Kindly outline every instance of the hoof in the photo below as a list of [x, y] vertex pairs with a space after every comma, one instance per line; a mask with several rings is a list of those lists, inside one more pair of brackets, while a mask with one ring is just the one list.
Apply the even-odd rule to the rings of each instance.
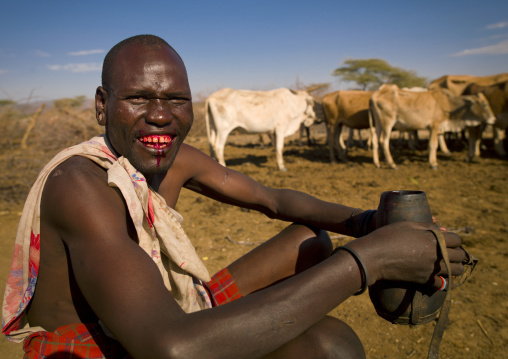
[[464, 160], [465, 162], [470, 164], [473, 163], [479, 163], [479, 160], [476, 158], [466, 157]]

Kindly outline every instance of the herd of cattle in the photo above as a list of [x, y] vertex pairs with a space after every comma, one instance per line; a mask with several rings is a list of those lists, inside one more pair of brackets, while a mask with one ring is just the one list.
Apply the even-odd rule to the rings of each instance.
[[331, 92], [318, 101], [305, 91], [295, 91], [283, 88], [270, 91], [254, 91], [223, 89], [214, 93], [207, 98], [205, 105], [205, 118], [211, 155], [225, 166], [224, 149], [228, 135], [236, 128], [242, 128], [248, 133], [268, 133], [274, 136], [277, 165], [280, 170], [285, 171], [282, 155], [285, 137], [290, 136], [304, 126], [308, 128], [311, 124], [325, 121], [327, 125], [327, 140], [331, 163], [336, 162], [336, 155], [340, 161], [346, 161], [346, 149], [341, 134], [344, 125], [351, 130], [370, 129], [370, 139], [375, 167], [380, 167], [378, 150], [380, 145], [387, 163], [393, 169], [396, 165], [390, 153], [390, 141], [392, 130], [406, 132], [417, 137], [417, 131], [423, 129], [429, 130], [429, 162], [432, 168], [437, 169], [437, 147], [444, 153], [449, 153], [444, 137], [444, 133], [466, 131], [468, 135], [468, 160], [479, 156], [481, 135], [486, 126], [491, 125], [493, 129], [495, 150], [501, 156], [506, 156], [503, 143], [508, 126], [508, 72], [496, 75], [488, 76], [447, 75], [431, 82], [428, 88], [399, 89], [395, 84], [384, 84], [376, 91], [364, 91], [352, 90]]

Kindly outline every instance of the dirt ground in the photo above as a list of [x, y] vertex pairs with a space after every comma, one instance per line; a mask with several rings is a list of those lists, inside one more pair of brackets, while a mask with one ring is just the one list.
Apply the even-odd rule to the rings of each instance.
[[[326, 200], [363, 208], [377, 208], [381, 192], [391, 190], [425, 190], [433, 213], [445, 227], [460, 234], [466, 247], [479, 259], [479, 264], [468, 282], [454, 290], [449, 322], [440, 347], [441, 358], [502, 358], [508, 348], [508, 188], [508, 161], [493, 154], [487, 140], [480, 159], [474, 163], [464, 163], [465, 150], [458, 148], [449, 158], [439, 155], [439, 170], [430, 169], [424, 144], [421, 150], [413, 151], [395, 144], [394, 158], [399, 165], [399, 170], [377, 169], [372, 164], [371, 151], [354, 145], [349, 152], [349, 163], [330, 165], [323, 129], [315, 126], [311, 132], [316, 144], [298, 146], [297, 135], [287, 138], [283, 156], [289, 172], [279, 172], [276, 167], [274, 151], [269, 147], [261, 148], [257, 135], [231, 135], [225, 150], [226, 165], [250, 176], [268, 186], [290, 188], [303, 191]], [[3, 121], [0, 125], [5, 137], [0, 142], [0, 162], [4, 175], [0, 182], [0, 288], [4, 288], [9, 268], [17, 223], [26, 193], [37, 173], [49, 157], [71, 141], [77, 142], [81, 136], [92, 135], [98, 130], [91, 121], [84, 128], [82, 124], [73, 126], [72, 135], [61, 136], [63, 121], [47, 113], [33, 130], [54, 134], [47, 136], [32, 136], [27, 150], [20, 149], [18, 144], [28, 120], [19, 121], [15, 128]], [[285, 227], [286, 223], [269, 219], [258, 213], [246, 211], [209, 200], [184, 189], [176, 209], [184, 216], [184, 227], [210, 271], [215, 272]], [[376, 314], [366, 293], [358, 297], [353, 297], [329, 313], [342, 319], [354, 328], [364, 343], [368, 358], [425, 358], [435, 323], [416, 326], [392, 325]], [[0, 339], [0, 356], [5, 359], [22, 357], [22, 346], [8, 342], [2, 335]], [[203, 130], [193, 130], [187, 142], [208, 153], [208, 143]], [[351, 238], [330, 233], [335, 245], [346, 243]], [[62, 138], [59, 142], [54, 139], [58, 136]]]

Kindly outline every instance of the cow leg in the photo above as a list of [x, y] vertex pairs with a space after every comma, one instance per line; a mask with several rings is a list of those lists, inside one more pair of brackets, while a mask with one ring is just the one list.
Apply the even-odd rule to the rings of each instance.
[[362, 138], [362, 132], [361, 134], [362, 129], [358, 128], [359, 129], [356, 129], [358, 135], [359, 141], [359, 146], [363, 148], [367, 148], [370, 147], [371, 143], [370, 142], [370, 137], [367, 139], [365, 143], [364, 144], [364, 140]]
[[[365, 144], [364, 148], [368, 148], [367, 149], [372, 147], [372, 137], [370, 133], [370, 131], [367, 136], [368, 136], [368, 137], [366, 141], [366, 146]], [[358, 132], [361, 139], [360, 133], [361, 135], [361, 129], [358, 129]]]
[[277, 132], [276, 130], [275, 134], [276, 146], [276, 159], [278, 167], [280, 171], [286, 172], [287, 170], [284, 165], [283, 160], [284, 137], [282, 132]]
[[439, 132], [438, 128], [431, 128], [430, 130], [429, 145], [429, 162], [432, 169], [438, 169], [437, 157], [438, 137]]
[[215, 146], [217, 135], [215, 128], [211, 128], [208, 132], [209, 148], [210, 156], [213, 158], [217, 159], [217, 157], [215, 151]]
[[499, 156], [506, 156], [507, 154], [504, 148], [504, 144], [506, 136], [505, 129], [494, 126], [493, 130], [494, 134], [494, 148], [496, 152]]
[[372, 146], [373, 158], [374, 165], [378, 168], [380, 168], [379, 157], [379, 153], [378, 149], [379, 145], [379, 137], [377, 133], [379, 131], [378, 128], [380, 128], [380, 124], [378, 124], [374, 125], [372, 111], [369, 111], [369, 121], [371, 137]]
[[411, 151], [416, 151], [418, 147], [418, 135], [417, 130], [411, 130], [413, 131], [408, 131], [408, 146]]
[[262, 148], [266, 148], [267, 143], [265, 140], [265, 139], [264, 135], [268, 136], [269, 142], [269, 146], [274, 147], [275, 147], [275, 144], [274, 135], [272, 132], [268, 132], [266, 133], [260, 133], [259, 135], [259, 139], [262, 146]]
[[313, 140], [312, 140], [310, 131], [310, 127], [305, 126], [305, 130], [307, 138], [307, 142], [308, 146], [313, 146], [314, 144]]
[[480, 150], [481, 130], [481, 126], [467, 126], [468, 142], [468, 151], [467, 155], [466, 162], [474, 162], [475, 158], [480, 156]]
[[226, 130], [228, 131], [218, 131], [217, 134], [215, 143], [214, 148], [215, 153], [218, 161], [221, 165], [226, 166], [224, 158], [224, 149], [227, 139], [228, 136], [231, 130]]
[[309, 147], [313, 145], [310, 135], [310, 127], [305, 126], [302, 122], [300, 125], [299, 134], [299, 141], [298, 145], [301, 146], [303, 146], [303, 139], [304, 135], [306, 136], [307, 140], [307, 144]]
[[263, 150], [266, 146], [264, 135], [265, 134], [261, 133], [259, 135], [259, 141], [262, 149], [263, 147]]
[[445, 136], [444, 132], [442, 132], [438, 134], [438, 142], [439, 148], [444, 155], [451, 155], [451, 153], [448, 148], [445, 140]]
[[303, 139], [304, 135], [305, 127], [303, 123], [300, 124], [299, 133], [299, 139], [298, 146], [303, 146]]
[[[342, 131], [344, 126], [342, 122], [339, 122], [336, 127], [335, 142], [335, 148], [337, 149], [339, 160], [345, 163], [347, 163], [347, 148], [342, 137]], [[351, 133], [352, 129], [350, 129], [350, 140], [351, 138]], [[349, 140], [348, 138], [348, 142], [349, 144]]]
[[330, 162], [332, 163], [336, 163], [335, 153], [334, 150], [335, 142], [336, 124], [331, 124], [329, 123], [327, 127], [328, 129], [327, 134], [327, 138], [329, 153]]
[[347, 148], [351, 148], [354, 144], [354, 130], [353, 128], [349, 128], [349, 134], [348, 139], [344, 145], [344, 142], [341, 136], [341, 141], [340, 143], [342, 147], [342, 149], [346, 150]]
[[396, 169], [397, 167], [391, 155], [390, 150], [390, 139], [392, 130], [391, 126], [384, 129], [382, 129], [379, 138], [385, 159], [388, 164], [392, 169]]

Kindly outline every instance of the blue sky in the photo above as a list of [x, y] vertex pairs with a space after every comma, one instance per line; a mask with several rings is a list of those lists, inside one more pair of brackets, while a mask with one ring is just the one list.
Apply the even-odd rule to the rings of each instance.
[[105, 53], [116, 43], [129, 36], [148, 33], [163, 37], [179, 52], [186, 64], [194, 97], [202, 97], [224, 87], [261, 90], [283, 87], [294, 87], [297, 81], [304, 84], [330, 82], [331, 90], [348, 88], [350, 84], [342, 83], [330, 73], [350, 58], [383, 58], [392, 65], [416, 71], [418, 75], [432, 79], [448, 74], [488, 75], [508, 71], [508, 1], [393, 1], [326, 1], [322, 0], [194, 1], [129, 1], [11, 1], [3, 3], [0, 30], [0, 98], [22, 101], [30, 97], [34, 100], [45, 100], [82, 95], [92, 98], [100, 81], [100, 70]]

